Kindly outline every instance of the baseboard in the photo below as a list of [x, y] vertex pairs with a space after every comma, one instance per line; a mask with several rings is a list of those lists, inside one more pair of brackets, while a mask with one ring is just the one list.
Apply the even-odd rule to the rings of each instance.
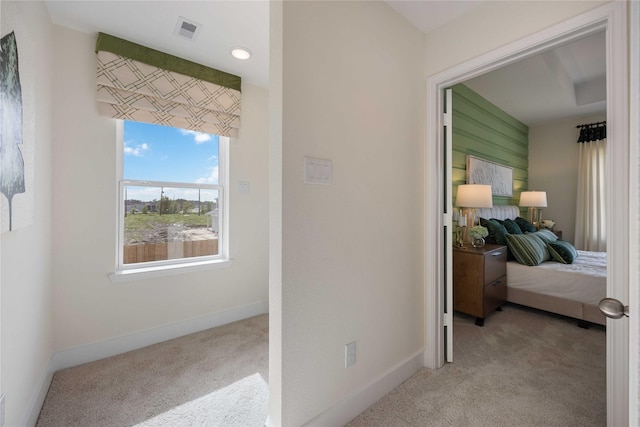
[[341, 426], [346, 424], [409, 378], [414, 374], [424, 367], [424, 352], [420, 351], [414, 355], [355, 392], [351, 395], [346, 397], [328, 409], [305, 424], [308, 427]]
[[35, 426], [41, 409], [44, 402], [53, 377], [54, 371], [47, 370], [42, 377], [31, 401], [27, 412], [21, 425], [24, 427], [31, 426]]
[[262, 301], [178, 322], [123, 336], [92, 343], [53, 354], [52, 367], [54, 371], [98, 360], [183, 336], [268, 312], [268, 303]]
[[169, 340], [258, 315], [268, 313], [268, 302], [260, 301], [254, 303], [174, 323], [127, 335], [96, 342], [56, 353], [51, 358], [47, 370], [42, 376], [39, 387], [34, 396], [24, 423], [25, 426], [33, 426], [36, 422], [43, 403], [55, 372], [59, 370], [102, 359]]

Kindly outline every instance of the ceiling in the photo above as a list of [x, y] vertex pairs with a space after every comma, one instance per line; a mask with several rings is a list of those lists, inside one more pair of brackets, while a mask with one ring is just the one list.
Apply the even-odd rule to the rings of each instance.
[[[57, 0], [44, 0], [54, 24], [90, 34], [102, 32], [230, 73], [241, 76], [245, 82], [268, 88], [269, 48], [269, 1], [203, 1], [199, 0], [161, 1]], [[194, 41], [173, 34], [180, 17], [200, 24]], [[250, 59], [243, 61], [233, 58], [230, 54], [230, 49], [237, 46], [247, 47], [253, 54]]]
[[[524, 123], [530, 125], [558, 119], [604, 113], [606, 109], [606, 47], [605, 32], [584, 38], [464, 82], [470, 88], [498, 107]], [[387, 0], [387, 3], [423, 32], [427, 33], [483, 5], [487, 0], [461, 1], [421, 1]]]
[[558, 48], [521, 61], [467, 81], [467, 86], [504, 111], [528, 125], [564, 118], [592, 115], [606, 112], [606, 58], [605, 33], [601, 32]]
[[[221, 70], [241, 76], [245, 82], [267, 88], [269, 83], [269, 2], [264, 0], [250, 1], [216, 1], [188, 0], [174, 1], [44, 0], [54, 24], [91, 34], [103, 32]], [[470, 80], [468, 86], [499, 107], [528, 125], [557, 118], [605, 112], [605, 42], [602, 34], [584, 39]], [[385, 0], [388, 4], [422, 32], [427, 33], [483, 5], [487, 0], [459, 1], [421, 1]], [[199, 28], [195, 40], [189, 40], [175, 35], [174, 30], [180, 17], [197, 22]], [[244, 62], [233, 58], [228, 51], [237, 45], [249, 48], [254, 55]]]

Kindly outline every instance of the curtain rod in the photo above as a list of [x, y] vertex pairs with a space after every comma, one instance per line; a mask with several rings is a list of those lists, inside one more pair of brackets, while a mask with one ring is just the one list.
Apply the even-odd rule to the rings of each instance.
[[579, 125], [575, 126], [580, 129], [580, 134], [578, 138], [577, 143], [582, 143], [602, 140], [606, 138], [607, 129], [606, 126], [606, 121], [587, 124]]
[[602, 125], [606, 125], [606, 121], [601, 121], [603, 122], [596, 122], [594, 123], [577, 125], [576, 128], [584, 128], [597, 126]]

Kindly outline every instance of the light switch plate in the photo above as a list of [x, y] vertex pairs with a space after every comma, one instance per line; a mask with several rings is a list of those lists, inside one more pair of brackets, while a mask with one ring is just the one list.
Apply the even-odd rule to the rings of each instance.
[[238, 189], [240, 193], [249, 193], [250, 191], [250, 183], [246, 181], [238, 181]]
[[331, 160], [318, 159], [305, 157], [304, 160], [304, 183], [309, 184], [313, 184], [330, 185], [332, 182], [332, 164]]

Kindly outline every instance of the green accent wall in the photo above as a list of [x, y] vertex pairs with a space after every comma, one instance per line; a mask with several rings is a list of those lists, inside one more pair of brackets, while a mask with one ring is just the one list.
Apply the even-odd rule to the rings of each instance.
[[[528, 189], [528, 126], [514, 118], [462, 84], [452, 86], [453, 96], [453, 114], [452, 171], [454, 207], [458, 184], [466, 184], [466, 164], [467, 154], [513, 168], [513, 196], [493, 196], [493, 205], [517, 205], [519, 200], [519, 193]], [[526, 208], [522, 211], [526, 213]]]

